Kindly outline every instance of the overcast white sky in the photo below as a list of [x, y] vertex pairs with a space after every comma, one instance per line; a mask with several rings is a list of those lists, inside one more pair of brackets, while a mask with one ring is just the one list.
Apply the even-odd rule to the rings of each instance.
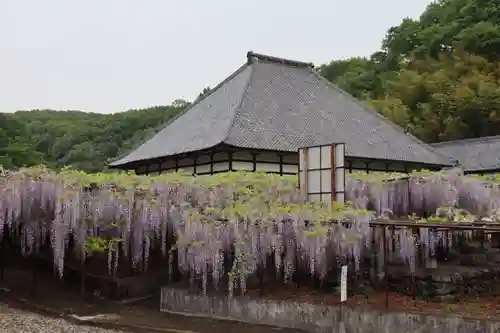
[[206, 85], [214, 86], [246, 61], [246, 52], [250, 51], [321, 64], [331, 60], [354, 56], [366, 56], [377, 50], [388, 28], [399, 23], [405, 17], [418, 17], [431, 0], [311, 0], [307, 1], [273, 0], [214, 0], [210, 1], [192, 0], [0, 0], [0, 112], [10, 112], [22, 109], [48, 108], [55, 109], [76, 109], [85, 111], [107, 113], [170, 103], [177, 98], [193, 100]]

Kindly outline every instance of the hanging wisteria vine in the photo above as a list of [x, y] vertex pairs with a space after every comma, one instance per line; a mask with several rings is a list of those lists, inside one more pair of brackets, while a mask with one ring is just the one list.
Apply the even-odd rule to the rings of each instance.
[[[435, 173], [424, 172], [407, 175], [353, 175], [347, 179], [347, 197], [353, 203], [343, 206], [332, 206], [319, 203], [305, 203], [298, 190], [295, 177], [283, 177], [260, 173], [230, 173], [211, 176], [195, 177], [180, 173], [149, 177], [123, 173], [88, 174], [71, 170], [64, 170], [58, 173], [40, 167], [0, 173], [0, 233], [5, 223], [11, 231], [20, 230], [22, 250], [27, 255], [39, 250], [49, 235], [55, 266], [60, 275], [64, 274], [65, 252], [71, 237], [82, 258], [99, 249], [107, 252], [109, 271], [115, 271], [125, 255], [133, 265], [146, 268], [154, 245], [159, 244], [172, 273], [175, 254], [178, 270], [193, 281], [200, 278], [205, 292], [211, 280], [216, 289], [227, 271], [230, 296], [236, 286], [244, 292], [248, 278], [269, 265], [268, 258], [272, 258], [278, 279], [289, 281], [298, 269], [320, 279], [324, 279], [335, 263], [350, 261], [359, 271], [363, 255], [373, 250], [380, 257], [380, 237], [395, 238], [395, 248], [390, 245], [414, 272], [417, 247], [424, 249], [426, 258], [434, 257], [437, 243], [444, 238], [443, 233], [422, 228], [417, 234], [407, 227], [375, 234], [370, 222], [386, 213], [399, 216], [434, 214], [434, 221], [472, 221], [476, 219], [468, 212], [495, 220], [500, 206], [500, 188], [495, 180], [466, 177], [458, 169]], [[224, 267], [230, 261], [230, 267]]]
[[422, 171], [409, 174], [399, 173], [355, 173], [346, 178], [346, 196], [356, 207], [375, 210], [379, 215], [387, 210], [400, 217], [411, 215], [422, 216], [429, 216], [435, 213], [438, 208], [445, 207], [453, 207], [462, 209], [480, 218], [490, 216], [500, 209], [500, 181], [492, 176], [487, 177], [467, 176], [459, 169], [451, 169], [437, 172]]

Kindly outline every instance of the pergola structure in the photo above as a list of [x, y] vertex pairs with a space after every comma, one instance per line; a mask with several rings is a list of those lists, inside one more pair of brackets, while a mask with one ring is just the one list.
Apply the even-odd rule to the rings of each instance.
[[109, 164], [113, 168], [134, 170], [139, 174], [155, 174], [182, 170], [196, 175], [239, 170], [262, 171], [282, 174], [297, 174], [299, 162], [298, 149], [302, 147], [322, 145], [337, 142], [345, 143], [345, 167], [348, 172], [353, 170], [406, 172], [416, 169], [426, 168], [435, 170], [452, 165], [452, 161], [374, 111], [366, 108], [360, 102], [319, 75], [311, 64], [248, 52], [246, 63], [218, 85], [208, 94], [195, 102], [150, 139], [128, 155]]

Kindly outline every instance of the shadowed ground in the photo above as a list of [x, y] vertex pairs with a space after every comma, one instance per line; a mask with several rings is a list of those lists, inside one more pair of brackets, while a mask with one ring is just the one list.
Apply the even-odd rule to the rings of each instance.
[[83, 301], [79, 295], [66, 290], [61, 283], [43, 276], [38, 277], [36, 295], [33, 291], [33, 282], [30, 273], [11, 269], [6, 271], [0, 294], [0, 314], [6, 310], [10, 311], [14, 310], [32, 312], [45, 316], [59, 319], [63, 317], [74, 324], [82, 324], [89, 326], [91, 322], [82, 322], [76, 319], [92, 319], [92, 324], [108, 329], [115, 329], [127, 332], [137, 332], [206, 333], [260, 333], [283, 332], [298, 333], [303, 332], [298, 330], [275, 328], [267, 326], [255, 325], [168, 314], [159, 312], [159, 297], [154, 297], [137, 301], [132, 304], [125, 304], [101, 300], [87, 300]]

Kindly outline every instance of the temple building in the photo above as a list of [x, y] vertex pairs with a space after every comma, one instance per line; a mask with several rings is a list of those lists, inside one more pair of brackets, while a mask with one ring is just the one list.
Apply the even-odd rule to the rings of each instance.
[[357, 100], [318, 74], [312, 64], [248, 52], [246, 62], [205, 96], [199, 99], [170, 122], [159, 132], [128, 155], [109, 164], [114, 168], [135, 170], [139, 174], [154, 174], [181, 170], [195, 174], [210, 174], [220, 172], [243, 170], [254, 171], [259, 170], [281, 174], [296, 174], [298, 170], [298, 148], [340, 142], [345, 143], [346, 171], [358, 170], [375, 171], [393, 171], [406, 172], [420, 168], [435, 169], [454, 165], [450, 159], [388, 120], [375, 111], [368, 109]]

